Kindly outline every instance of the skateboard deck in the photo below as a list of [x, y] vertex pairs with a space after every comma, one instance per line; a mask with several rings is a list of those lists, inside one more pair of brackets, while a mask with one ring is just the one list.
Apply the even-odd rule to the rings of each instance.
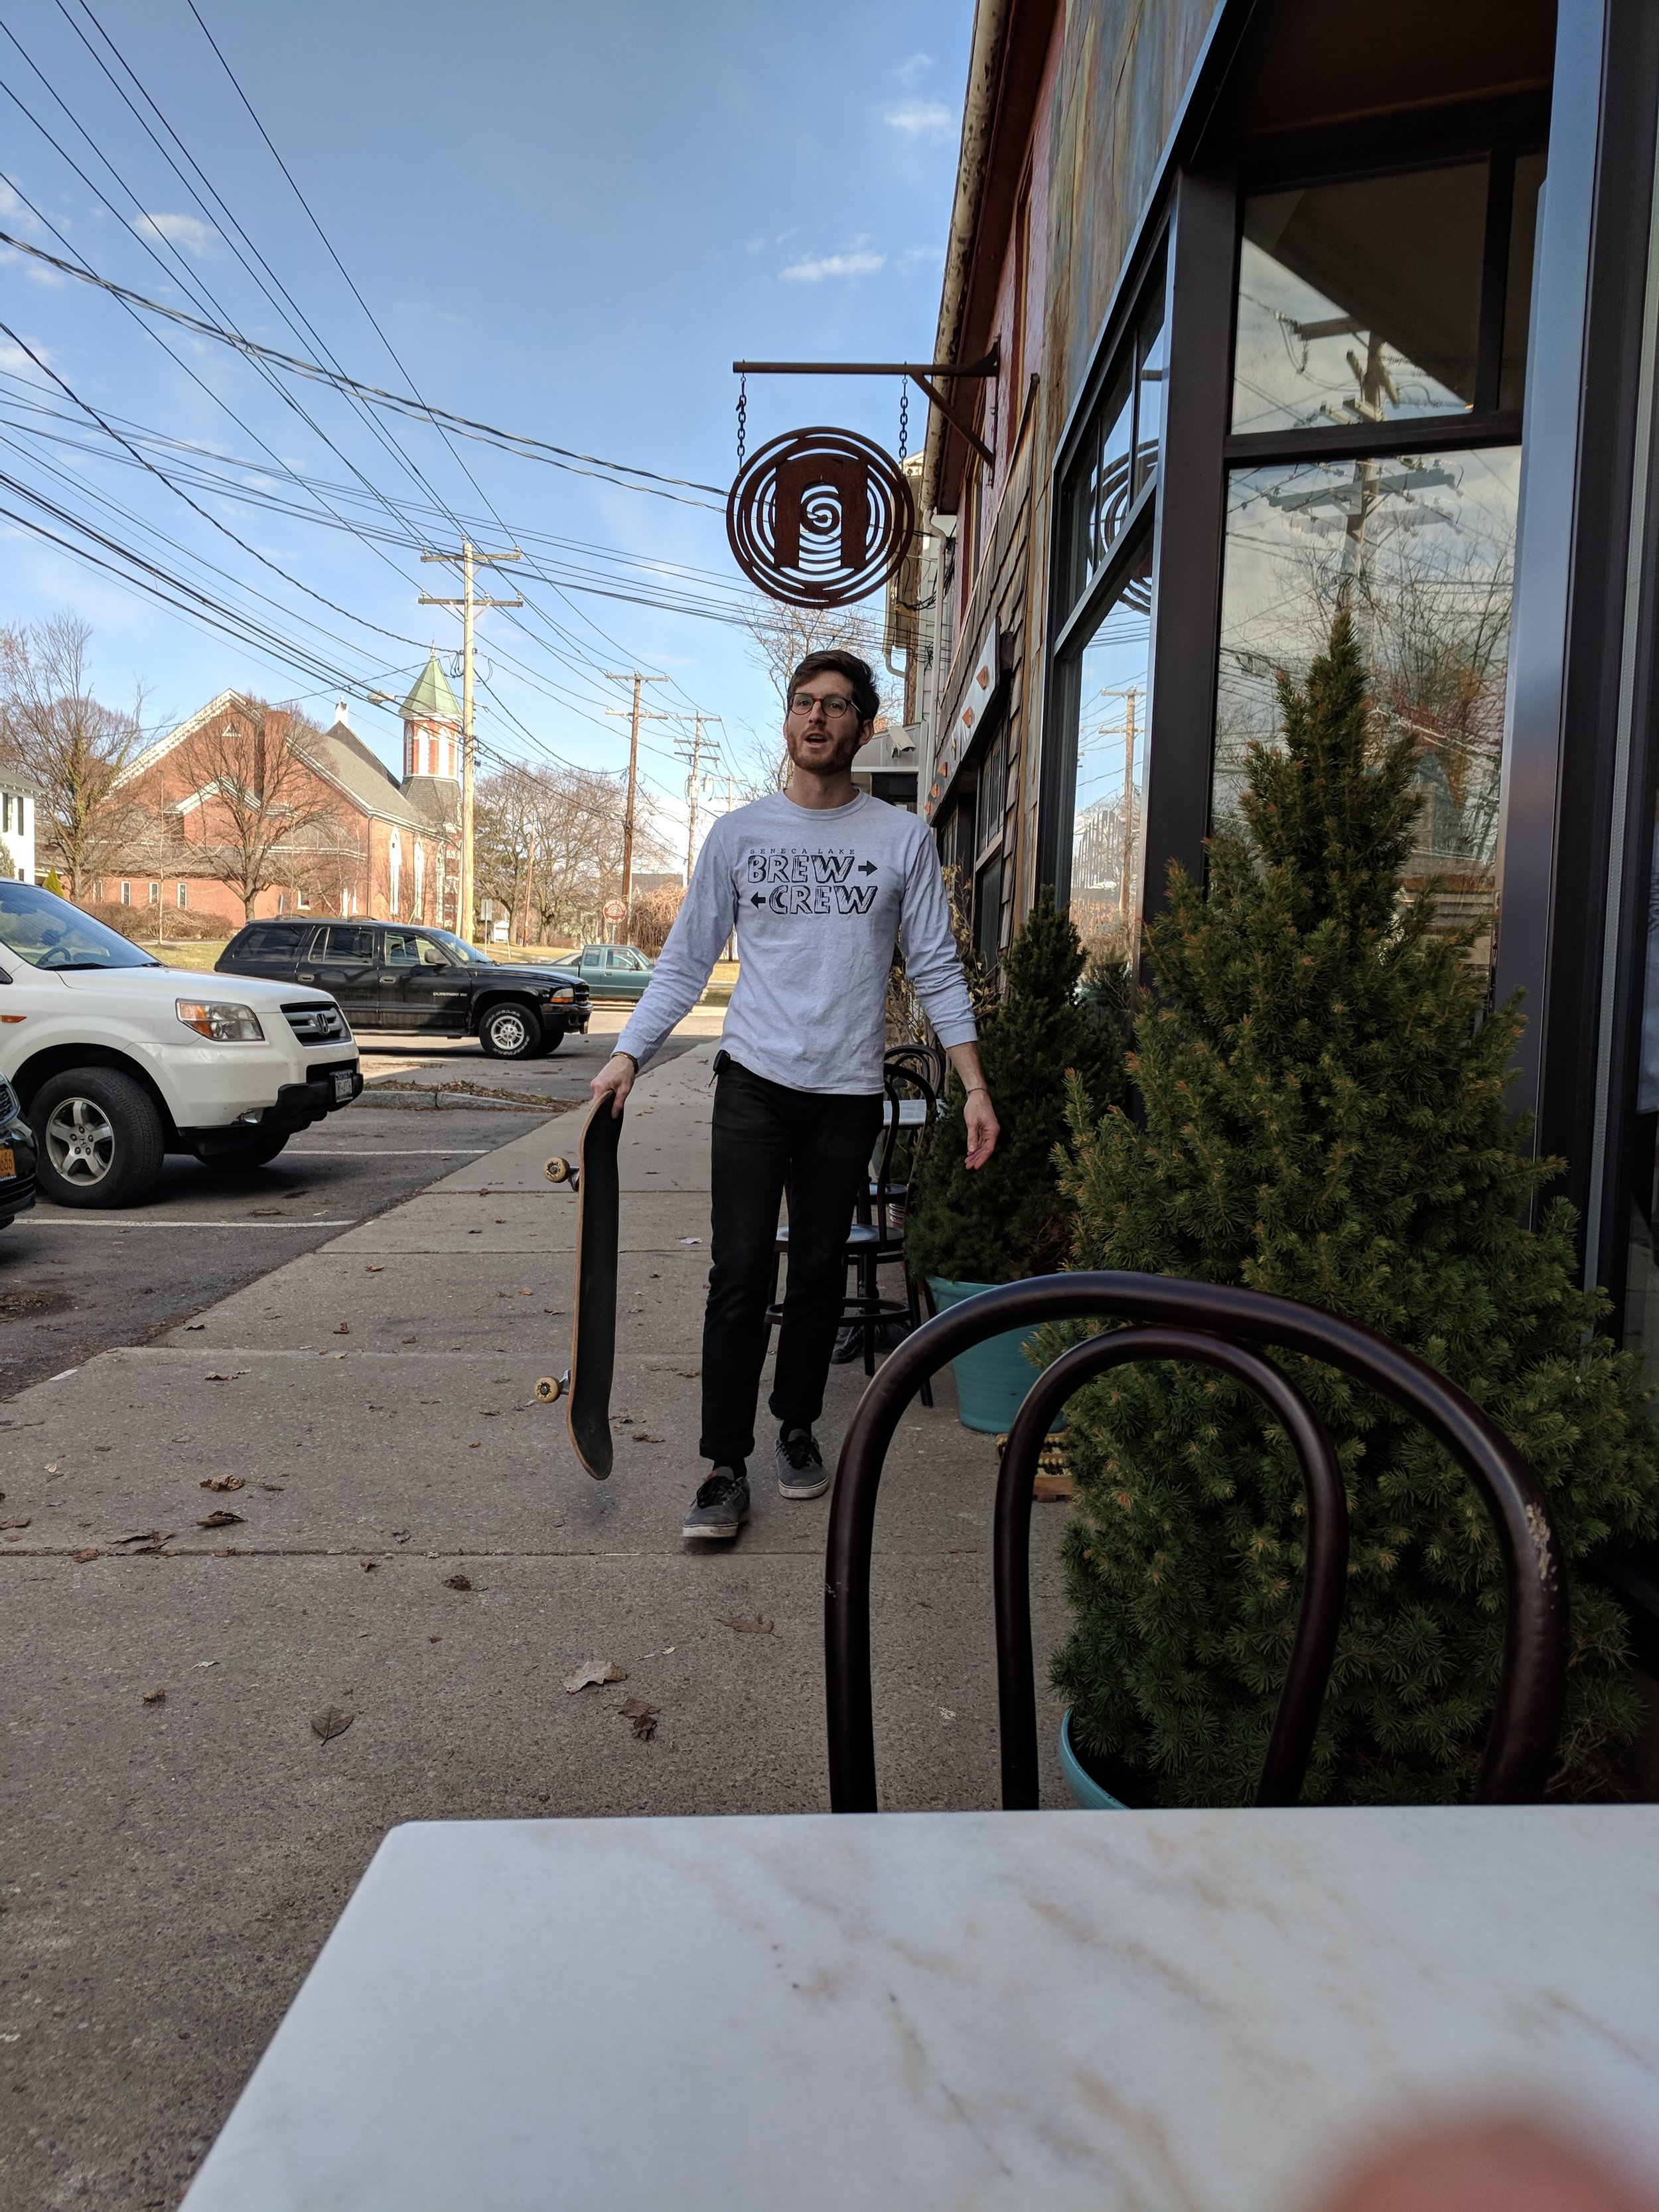
[[608, 1479], [614, 1464], [610, 1408], [615, 1358], [619, 1212], [618, 1147], [623, 1122], [608, 1097], [595, 1103], [584, 1123], [575, 1164], [557, 1157], [547, 1162], [545, 1173], [555, 1182], [569, 1182], [576, 1192], [579, 1205], [575, 1272], [575, 1298], [569, 1372], [560, 1382], [538, 1384], [538, 1397], [567, 1397], [567, 1424], [572, 1444], [583, 1468], [594, 1479]]

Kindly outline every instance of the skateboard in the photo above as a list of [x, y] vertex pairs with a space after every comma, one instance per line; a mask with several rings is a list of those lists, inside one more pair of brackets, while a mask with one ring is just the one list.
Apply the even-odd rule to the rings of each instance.
[[567, 1424], [573, 1447], [585, 1471], [599, 1480], [611, 1476], [613, 1461], [610, 1407], [615, 1356], [619, 1220], [618, 1146], [623, 1121], [608, 1097], [595, 1103], [584, 1124], [575, 1162], [556, 1156], [544, 1164], [549, 1181], [569, 1185], [579, 1203], [575, 1270], [576, 1288], [569, 1370], [562, 1377], [539, 1380], [536, 1395], [544, 1403], [567, 1397]]

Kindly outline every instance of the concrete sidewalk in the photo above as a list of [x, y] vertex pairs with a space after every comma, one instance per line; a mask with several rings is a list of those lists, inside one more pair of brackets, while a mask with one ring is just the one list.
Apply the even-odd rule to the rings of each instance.
[[[641, 1081], [625, 1130], [616, 1475], [596, 1485], [575, 1464], [560, 1408], [536, 1404], [535, 1378], [566, 1365], [575, 1201], [541, 1172], [574, 1128], [560, 1118], [249, 1286], [158, 1345], [114, 1352], [9, 1402], [0, 1426], [1, 1547], [9, 1718], [0, 1952], [0, 2197], [7, 2207], [174, 2203], [386, 1829], [406, 1819], [785, 1812], [825, 1807], [821, 1571], [829, 1499], [787, 1506], [759, 1479], [753, 1522], [729, 1555], [683, 1552], [678, 1526], [695, 1482], [713, 1039]], [[957, 1422], [949, 1376], [901, 1425], [878, 1515], [873, 1632], [878, 1758], [886, 1803], [917, 1809], [994, 1804], [997, 1779], [989, 1544], [994, 1454]], [[1034, 1591], [1040, 1652], [1059, 1635], [1054, 1509], [1038, 1509]], [[865, 1378], [837, 1368], [822, 1432], [833, 1450]], [[627, 1686], [566, 1693], [562, 1679], [590, 1658], [624, 1668]], [[634, 1695], [659, 1708], [654, 1736], [640, 1741], [617, 1707]], [[353, 1718], [327, 1741], [312, 1723], [331, 1707]], [[1044, 1802], [1065, 1802], [1051, 1765]]]

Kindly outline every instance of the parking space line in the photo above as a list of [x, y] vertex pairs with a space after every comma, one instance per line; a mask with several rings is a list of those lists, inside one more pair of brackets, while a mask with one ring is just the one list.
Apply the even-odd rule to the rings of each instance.
[[301, 1218], [291, 1220], [200, 1220], [183, 1216], [129, 1220], [97, 1216], [62, 1213], [30, 1216], [27, 1225], [68, 1225], [105, 1228], [125, 1231], [136, 1228], [191, 1228], [271, 1230], [301, 1230], [359, 1225], [360, 1217], [345, 1219]]

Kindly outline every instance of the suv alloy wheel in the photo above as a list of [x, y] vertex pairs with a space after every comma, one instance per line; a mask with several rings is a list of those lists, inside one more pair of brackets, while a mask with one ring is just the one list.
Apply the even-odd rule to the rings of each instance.
[[137, 1081], [115, 1069], [93, 1067], [64, 1071], [43, 1084], [30, 1103], [29, 1118], [36, 1137], [40, 1188], [55, 1204], [85, 1208], [118, 1207], [136, 1202], [152, 1190], [161, 1174], [165, 1149], [163, 1121], [151, 1097]]
[[508, 1000], [491, 1007], [479, 1021], [478, 1035], [484, 1054], [494, 1058], [520, 1060], [535, 1056], [542, 1048], [542, 1032], [538, 1018], [532, 1008], [520, 1002]]

